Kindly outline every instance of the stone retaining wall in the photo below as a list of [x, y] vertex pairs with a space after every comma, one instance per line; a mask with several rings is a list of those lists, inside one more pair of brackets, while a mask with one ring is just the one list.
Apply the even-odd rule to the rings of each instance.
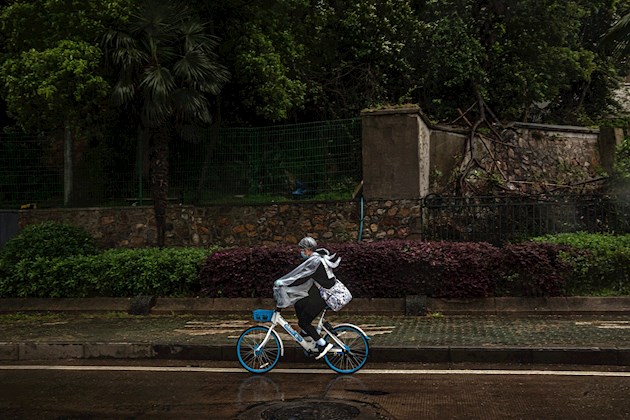
[[[361, 218], [361, 202], [298, 203], [250, 206], [169, 206], [167, 213], [166, 246], [247, 246], [285, 244], [295, 244], [301, 237], [309, 235], [323, 242], [345, 242], [390, 239], [418, 238], [420, 230], [420, 200], [387, 200], [363, 203], [363, 224]], [[127, 207], [68, 209], [40, 209], [19, 211], [20, 227], [51, 220], [68, 223], [84, 228], [94, 236], [101, 247], [140, 248], [155, 245], [155, 221], [152, 207], [148, 206]]]

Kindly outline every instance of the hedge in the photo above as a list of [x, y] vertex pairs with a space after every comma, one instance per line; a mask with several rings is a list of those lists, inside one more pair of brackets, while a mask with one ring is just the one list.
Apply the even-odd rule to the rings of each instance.
[[138, 295], [177, 296], [192, 296], [199, 290], [198, 275], [199, 268], [212, 249], [186, 248], [170, 248], [162, 249], [153, 248], [132, 250], [113, 249], [94, 255], [81, 255], [65, 258], [50, 258], [40, 257], [19, 261], [7, 276], [0, 278], [0, 297], [18, 297], [75, 298], [100, 296], [105, 297], [130, 297]]
[[[409, 295], [425, 295], [433, 297], [458, 298], [490, 297], [495, 295], [542, 296], [556, 296], [564, 294], [564, 283], [570, 266], [558, 256], [568, 248], [561, 245], [528, 242], [499, 248], [486, 243], [458, 242], [439, 242], [391, 240], [360, 244], [348, 243], [330, 244], [330, 252], [337, 252], [343, 260], [335, 273], [348, 287], [355, 297], [394, 298]], [[217, 252], [208, 257], [200, 272], [201, 295], [209, 297], [271, 297], [273, 282], [301, 262], [296, 247], [282, 247], [268, 248], [258, 247], [254, 248], [238, 248]]]
[[[630, 236], [577, 233], [548, 236], [526, 242], [496, 247], [486, 243], [409, 241], [395, 240], [359, 244], [353, 243], [330, 244], [329, 249], [343, 257], [336, 274], [348, 286], [355, 297], [392, 298], [416, 295], [450, 298], [469, 298], [499, 296], [546, 296], [608, 294], [629, 294]], [[93, 297], [97, 296], [128, 297], [139, 295], [226, 297], [271, 297], [273, 281], [289, 271], [302, 261], [296, 248], [291, 246], [250, 247], [225, 250], [190, 248], [111, 250], [95, 254], [84, 253], [67, 257], [38, 256], [21, 259], [0, 275], [0, 297]]]
[[566, 233], [535, 238], [533, 241], [565, 245], [570, 248], [572, 252], [563, 252], [559, 257], [573, 268], [567, 279], [567, 293], [574, 295], [608, 294], [621, 295], [630, 295], [630, 234], [619, 235], [579, 232], [577, 233]]

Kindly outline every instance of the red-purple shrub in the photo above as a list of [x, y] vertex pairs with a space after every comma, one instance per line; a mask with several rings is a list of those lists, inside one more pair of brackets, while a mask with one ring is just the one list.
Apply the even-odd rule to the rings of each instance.
[[489, 297], [493, 295], [501, 263], [501, 250], [487, 243], [465, 242], [438, 242], [433, 244], [432, 259], [433, 272], [440, 275], [440, 287], [432, 295], [433, 297], [460, 298]]
[[[562, 294], [568, 267], [558, 257], [564, 246], [530, 242], [505, 246], [498, 248], [486, 243], [462, 242], [438, 242], [391, 240], [363, 244], [345, 243], [323, 245], [342, 258], [341, 264], [335, 271], [337, 277], [345, 283], [355, 297], [403, 297], [409, 295], [423, 295], [448, 298], [470, 298], [494, 296], [554, 296]], [[205, 262], [200, 272], [201, 295], [213, 297], [271, 297], [273, 282], [302, 262], [297, 247], [281, 246], [269, 248], [263, 247], [230, 249], [214, 253]]]
[[276, 279], [287, 273], [302, 261], [296, 247], [283, 246], [270, 248], [264, 247], [230, 249], [217, 252], [208, 257], [200, 271], [200, 281], [201, 295], [213, 297], [271, 297], [273, 284]]
[[559, 257], [561, 252], [571, 252], [567, 246], [549, 243], [527, 242], [516, 244], [509, 244], [503, 247], [502, 252], [504, 270], [496, 286], [497, 294], [503, 296], [559, 296], [565, 293], [566, 280], [570, 274], [571, 267]]
[[[332, 253], [338, 253], [342, 261], [335, 273], [348, 287], [355, 297], [403, 297], [407, 295], [422, 295], [458, 298], [493, 296], [503, 260], [500, 249], [486, 243], [438, 242], [391, 240], [363, 244], [347, 243], [325, 245]], [[301, 261], [296, 247], [285, 246], [270, 248], [261, 247], [232, 249], [215, 253], [207, 259], [200, 272], [201, 295], [214, 297], [271, 297], [273, 281], [288, 272]]]

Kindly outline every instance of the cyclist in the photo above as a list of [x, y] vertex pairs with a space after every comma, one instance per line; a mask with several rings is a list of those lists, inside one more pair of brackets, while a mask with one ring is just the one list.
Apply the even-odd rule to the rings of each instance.
[[332, 270], [338, 266], [341, 259], [324, 248], [317, 248], [317, 242], [311, 237], [305, 237], [297, 243], [301, 256], [305, 261], [289, 273], [274, 282], [274, 294], [278, 308], [284, 308], [293, 304], [298, 318], [298, 325], [302, 328], [302, 336], [310, 336], [316, 343], [318, 354], [315, 359], [321, 359], [333, 346], [318, 334], [316, 329], [312, 324], [313, 320], [318, 316], [327, 305], [320, 294], [319, 287], [330, 289], [335, 283], [335, 277]]

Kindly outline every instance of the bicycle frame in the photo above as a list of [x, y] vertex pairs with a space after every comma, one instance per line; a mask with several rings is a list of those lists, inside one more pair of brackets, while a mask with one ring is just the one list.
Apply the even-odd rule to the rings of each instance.
[[[271, 325], [268, 330], [264, 339], [254, 351], [259, 352], [267, 343], [276, 326], [279, 325], [302, 347], [307, 351], [313, 351], [316, 347], [315, 343], [312, 339], [307, 340], [294, 330], [289, 323], [282, 316], [277, 309], [271, 319]], [[336, 345], [329, 352], [336, 353], [349, 351], [349, 347], [333, 333], [331, 326], [330, 330], [326, 325], [325, 316], [326, 310], [324, 310], [319, 319], [316, 329], [318, 333], [325, 332]], [[352, 324], [339, 324], [338, 326], [348, 325], [353, 327], [360, 331], [368, 340], [370, 339], [365, 332], [358, 327]], [[278, 336], [280, 347], [280, 355], [284, 356], [284, 345], [282, 339]]]

